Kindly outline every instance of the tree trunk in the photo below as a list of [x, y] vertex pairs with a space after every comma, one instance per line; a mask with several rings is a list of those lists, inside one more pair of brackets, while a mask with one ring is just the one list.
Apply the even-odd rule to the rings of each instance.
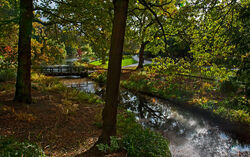
[[110, 136], [115, 136], [116, 134], [116, 125], [117, 111], [117, 107], [119, 102], [118, 97], [119, 99], [119, 87], [120, 81], [121, 67], [122, 55], [124, 40], [125, 31], [127, 14], [128, 4], [128, 0], [115, 0], [113, 1], [114, 5], [114, 20], [112, 32], [111, 42], [111, 46], [109, 56], [109, 63], [107, 79], [106, 95], [105, 100], [106, 101], [105, 106], [103, 110], [103, 126], [102, 133], [100, 137], [98, 142], [107, 143], [109, 142], [110, 138]]
[[150, 42], [148, 41], [144, 42], [142, 42], [141, 45], [139, 53], [139, 62], [137, 68], [138, 69], [139, 69], [143, 68], [144, 58], [143, 59], [144, 53], [144, 52], [146, 45]]
[[102, 52], [101, 56], [102, 54], [101, 58], [102, 56], [102, 65], [106, 64], [106, 56], [105, 52]]
[[19, 31], [18, 52], [18, 67], [17, 72], [16, 89], [15, 96], [14, 100], [19, 102], [26, 103], [31, 103], [31, 81], [30, 77], [31, 63], [31, 40], [32, 30], [33, 10], [33, 1], [31, 0], [20, 0], [20, 12], [19, 27]]

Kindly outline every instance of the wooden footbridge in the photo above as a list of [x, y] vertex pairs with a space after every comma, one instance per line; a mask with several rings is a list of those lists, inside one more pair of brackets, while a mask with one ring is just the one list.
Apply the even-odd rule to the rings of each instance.
[[[36, 70], [37, 70], [42, 73], [48, 76], [69, 76], [73, 75], [76, 76], [85, 77], [89, 74], [95, 71], [102, 70], [106, 70], [108, 69], [92, 67], [76, 66], [70, 66], [66, 65], [60, 66], [56, 65], [54, 66], [44, 66], [36, 68], [32, 68]], [[121, 70], [133, 71], [135, 70], [129, 69], [123, 69]]]
[[74, 75], [83, 77], [88, 75], [88, 69], [82, 66], [71, 66], [63, 65], [65, 66], [60, 66], [54, 65], [56, 66], [44, 66], [37, 68], [35, 68], [35, 69], [48, 76], [65, 76]]

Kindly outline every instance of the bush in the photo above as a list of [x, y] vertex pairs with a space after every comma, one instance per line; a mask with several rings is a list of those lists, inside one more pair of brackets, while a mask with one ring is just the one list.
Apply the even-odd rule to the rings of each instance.
[[119, 148], [120, 150], [119, 140], [120, 139], [114, 136], [111, 136], [110, 139], [110, 145], [106, 144], [102, 144], [101, 142], [101, 144], [97, 144], [97, 146], [98, 150], [99, 150], [105, 153], [109, 153], [107, 152], [111, 153], [118, 150]]
[[229, 79], [230, 80], [224, 80], [224, 81], [220, 83], [220, 92], [224, 94], [229, 95], [235, 93], [238, 89], [239, 88], [235, 82], [233, 80]]
[[91, 78], [91, 79], [99, 83], [105, 83], [107, 80], [107, 72], [105, 71], [106, 72], [101, 71], [97, 71], [92, 73], [88, 76]]
[[124, 147], [127, 152], [129, 157], [166, 157], [171, 156], [168, 146], [168, 144], [167, 140], [158, 133], [152, 131], [148, 129], [144, 129], [139, 127], [132, 130], [134, 131], [127, 135], [123, 138], [123, 143]]
[[36, 145], [30, 143], [26, 141], [27, 142], [22, 142], [16, 141], [16, 140], [12, 138], [2, 137], [0, 135], [0, 156], [3, 157], [44, 157], [46, 156], [42, 149], [40, 148]]
[[136, 119], [133, 113], [129, 112], [125, 112], [127, 113], [121, 113], [118, 115], [117, 130], [118, 135], [122, 136], [122, 147], [127, 151], [128, 157], [166, 157], [171, 156], [168, 146], [168, 142], [163, 136], [158, 133], [151, 131], [152, 130], [142, 128], [142, 126], [136, 122]]
[[17, 79], [16, 78], [16, 73], [14, 69], [6, 69], [4, 70], [0, 70], [0, 82], [9, 81]]
[[111, 137], [110, 140], [110, 144], [98, 144], [97, 146], [98, 150], [99, 150], [105, 153], [113, 153], [113, 152], [121, 149], [122, 148], [126, 150], [127, 152], [128, 157], [167, 157], [171, 156], [168, 146], [168, 142], [163, 136], [158, 133], [154, 132], [149, 129], [144, 129], [140, 124], [136, 122], [136, 119], [134, 114], [130, 112], [123, 112], [118, 114], [117, 121], [117, 135], [122, 137], [121, 139], [117, 137]]

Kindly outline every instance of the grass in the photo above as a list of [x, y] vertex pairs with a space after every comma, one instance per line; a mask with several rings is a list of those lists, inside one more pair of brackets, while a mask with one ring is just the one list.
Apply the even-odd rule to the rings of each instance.
[[[126, 66], [137, 63], [137, 61], [136, 61], [131, 57], [125, 57], [122, 61], [122, 66]], [[106, 61], [106, 64], [102, 65], [102, 63], [99, 59], [99, 61], [96, 61], [89, 63], [96, 66], [100, 66], [104, 68], [108, 68], [108, 61]]]

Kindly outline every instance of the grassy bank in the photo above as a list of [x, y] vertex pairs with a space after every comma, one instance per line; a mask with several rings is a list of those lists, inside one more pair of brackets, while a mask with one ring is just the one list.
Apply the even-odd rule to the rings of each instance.
[[[228, 120], [232, 122], [250, 126], [250, 105], [249, 107], [250, 101], [242, 92], [244, 89], [237, 87], [237, 91], [234, 86], [237, 86], [228, 81], [220, 82], [213, 81], [196, 78], [185, 77], [177, 75], [158, 75], [150, 73], [142, 72], [135, 72], [130, 75], [129, 79], [123, 80], [121, 82], [121, 86], [128, 89], [136, 92], [140, 92], [149, 94], [176, 102], [184, 104], [187, 106], [194, 107], [208, 112], [224, 119]], [[100, 82], [106, 82], [106, 74], [103, 72], [97, 72], [90, 76], [94, 80]]]
[[[122, 61], [122, 66], [125, 66], [137, 63], [137, 61], [136, 61], [130, 56], [126, 56]], [[108, 62], [107, 60], [105, 64], [101, 64], [103, 63], [100, 61], [95, 61], [90, 63], [91, 65], [100, 66], [104, 68], [108, 68]]]
[[249, 110], [250, 112], [249, 103], [249, 99], [245, 96], [241, 94], [234, 92], [230, 92], [228, 88], [232, 87], [224, 87], [227, 86], [224, 82], [214, 82], [202, 80], [200, 79], [186, 78], [176, 75], [165, 75], [164, 77], [157, 75], [150, 75], [145, 72], [141, 72], [132, 74], [128, 80], [122, 81], [122, 86], [128, 89], [140, 92], [148, 93], [164, 98], [187, 104], [187, 105], [194, 106], [199, 108], [210, 112], [222, 118], [227, 119], [234, 122], [250, 125], [250, 121]]

